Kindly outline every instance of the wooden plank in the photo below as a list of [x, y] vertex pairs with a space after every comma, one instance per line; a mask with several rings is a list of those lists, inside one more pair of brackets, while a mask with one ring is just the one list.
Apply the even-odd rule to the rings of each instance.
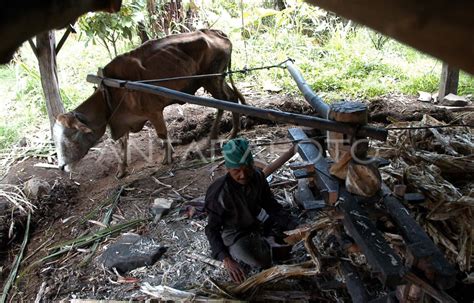
[[354, 197], [343, 188], [341, 188], [340, 193], [341, 197], [338, 206], [344, 215], [343, 223], [348, 233], [354, 240], [366, 257], [368, 263], [381, 282], [390, 286], [394, 286], [401, 283], [402, 277], [407, 270], [399, 257], [388, 244], [373, 222], [369, 219], [368, 215], [362, 208]]
[[306, 210], [311, 210], [324, 208], [326, 205], [324, 200], [315, 199], [314, 195], [309, 187], [308, 180], [306, 179], [298, 179], [298, 187], [295, 193], [295, 200], [298, 205], [302, 208]]
[[426, 277], [428, 278], [440, 288], [445, 289], [452, 287], [455, 283], [456, 272], [454, 268], [444, 257], [442, 253], [437, 246], [433, 243], [431, 239], [410, 215], [409, 211], [402, 205], [398, 199], [391, 194], [385, 183], [382, 188], [384, 193], [383, 202], [392, 219], [396, 224], [402, 235], [413, 258], [412, 265], [418, 268], [424, 272]]
[[300, 179], [307, 178], [315, 176], [315, 172], [309, 172], [306, 170], [303, 169], [293, 170], [293, 174], [296, 179]]
[[339, 182], [330, 176], [329, 171], [329, 165], [325, 158], [323, 157], [318, 149], [306, 135], [301, 128], [290, 128], [288, 131], [290, 139], [301, 141], [297, 144], [298, 152], [304, 161], [313, 162], [317, 173], [315, 177], [316, 185], [327, 204], [334, 204], [337, 200], [338, 196]]
[[368, 294], [364, 285], [357, 271], [353, 265], [346, 261], [342, 261], [341, 264], [341, 268], [344, 274], [345, 279], [347, 288], [352, 300], [352, 302], [357, 303], [364, 303], [368, 301]]

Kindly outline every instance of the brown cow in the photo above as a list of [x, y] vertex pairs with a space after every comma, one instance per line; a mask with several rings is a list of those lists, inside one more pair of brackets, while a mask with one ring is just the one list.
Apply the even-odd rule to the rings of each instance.
[[63, 28], [85, 13], [95, 11], [116, 12], [120, 10], [122, 0], [23, 0], [18, 1], [4, 1], [1, 6], [0, 13], [0, 64], [7, 64], [12, 58], [14, 53], [23, 42], [36, 35], [47, 30]]
[[[117, 175], [121, 178], [125, 173], [127, 163], [127, 138], [129, 132], [137, 132], [142, 129], [146, 121], [150, 121], [154, 127], [159, 138], [165, 140], [166, 146], [163, 164], [171, 161], [171, 145], [167, 139], [167, 131], [163, 115], [163, 108], [179, 101], [154, 95], [114, 88], [107, 88], [103, 90], [98, 90], [84, 102], [71, 112], [58, 116], [53, 130], [53, 134], [57, 150], [59, 168], [69, 170], [68, 165], [76, 162], [85, 156], [90, 148], [102, 137], [108, 124], [113, 140], [121, 138], [122, 148], [122, 158]], [[230, 67], [232, 46], [230, 41], [224, 33], [216, 30], [201, 30], [196, 32], [169, 36], [162, 39], [148, 41], [138, 48], [128, 53], [119, 56], [106, 65], [103, 71], [105, 77], [132, 80], [145, 80], [218, 73], [223, 73]], [[210, 93], [214, 98], [236, 102], [240, 101], [245, 104], [245, 100], [235, 87], [231, 78], [232, 89], [225, 81], [224, 76], [217, 77], [168, 81], [160, 83], [161, 86], [187, 93], [192, 94], [202, 87]], [[210, 139], [217, 139], [219, 124], [223, 111], [219, 109], [210, 134]], [[233, 128], [229, 137], [235, 137], [239, 129], [239, 114], [233, 113]]]

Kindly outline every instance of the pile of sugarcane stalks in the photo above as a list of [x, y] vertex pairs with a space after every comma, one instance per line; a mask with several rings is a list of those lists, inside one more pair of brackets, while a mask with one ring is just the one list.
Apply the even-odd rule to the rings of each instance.
[[[383, 178], [390, 187], [397, 187], [404, 186], [409, 193], [422, 193], [426, 198], [419, 203], [411, 202], [405, 203], [408, 208], [417, 214], [416, 220], [442, 250], [449, 262], [456, 265], [465, 275], [466, 283], [472, 283], [474, 232], [474, 185], [472, 181], [474, 174], [474, 147], [472, 130], [462, 127], [455, 128], [406, 130], [399, 130], [391, 132], [386, 144], [379, 147], [382, 156], [390, 160], [392, 164], [381, 169], [383, 173]], [[425, 116], [421, 122], [399, 123], [394, 124], [389, 127], [421, 127], [427, 125], [440, 125], [441, 123], [429, 116]]]

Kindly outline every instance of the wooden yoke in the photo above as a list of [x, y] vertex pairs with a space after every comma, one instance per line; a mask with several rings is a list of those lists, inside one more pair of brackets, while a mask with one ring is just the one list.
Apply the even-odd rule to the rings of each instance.
[[[373, 164], [367, 156], [368, 146], [368, 142], [365, 138], [328, 131], [327, 140], [328, 151], [334, 162], [330, 169], [330, 174], [345, 181], [347, 190], [351, 193], [367, 197], [373, 196], [381, 187], [381, 177], [377, 167]], [[353, 102], [344, 101], [333, 103], [330, 108], [328, 115], [328, 119], [340, 122], [349, 123], [359, 126], [363, 126], [367, 124], [367, 107], [363, 104], [359, 102]]]

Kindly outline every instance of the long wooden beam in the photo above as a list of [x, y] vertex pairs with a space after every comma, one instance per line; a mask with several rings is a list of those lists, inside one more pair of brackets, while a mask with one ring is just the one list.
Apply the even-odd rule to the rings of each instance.
[[303, 94], [304, 97], [317, 112], [320, 117], [327, 119], [329, 111], [329, 106], [318, 96], [316, 94], [310, 87], [305, 80], [299, 71], [294, 65], [291, 61], [286, 61], [286, 66], [291, 75], [297, 84], [298, 87]]
[[474, 39], [474, 1], [430, 0], [352, 0], [348, 1], [342, 0], [306, 0], [307, 2], [362, 24], [440, 59], [468, 72], [474, 74]]
[[290, 113], [269, 109], [262, 109], [251, 106], [239, 104], [222, 100], [200, 97], [173, 90], [163, 87], [130, 81], [99, 77], [95, 75], [88, 75], [86, 81], [97, 84], [102, 84], [110, 87], [119, 88], [123, 88], [179, 100], [183, 102], [221, 109], [261, 118], [272, 121], [276, 121], [336, 132], [363, 137], [368, 137], [380, 140], [385, 141], [387, 137], [387, 130], [368, 126], [358, 127], [358, 128], [346, 123], [342, 123], [305, 115]]
[[348, 233], [355, 241], [366, 257], [368, 263], [372, 268], [379, 280], [386, 285], [393, 286], [400, 284], [404, 275], [407, 271], [401, 259], [389, 245], [384, 238], [366, 212], [355, 198], [343, 188], [340, 189], [341, 202], [338, 207], [344, 215], [344, 226]]
[[383, 183], [382, 188], [384, 196], [382, 201], [391, 217], [396, 224], [401, 233], [412, 256], [412, 265], [423, 271], [428, 279], [442, 289], [447, 289], [455, 285], [456, 272], [454, 268], [445, 258], [439, 249], [421, 227], [417, 223], [407, 210], [396, 197], [392, 195], [389, 188]]
[[360, 276], [359, 275], [355, 267], [350, 263], [346, 261], [341, 261], [341, 268], [344, 275], [347, 289], [351, 297], [353, 303], [365, 303], [369, 301], [369, 296]]

